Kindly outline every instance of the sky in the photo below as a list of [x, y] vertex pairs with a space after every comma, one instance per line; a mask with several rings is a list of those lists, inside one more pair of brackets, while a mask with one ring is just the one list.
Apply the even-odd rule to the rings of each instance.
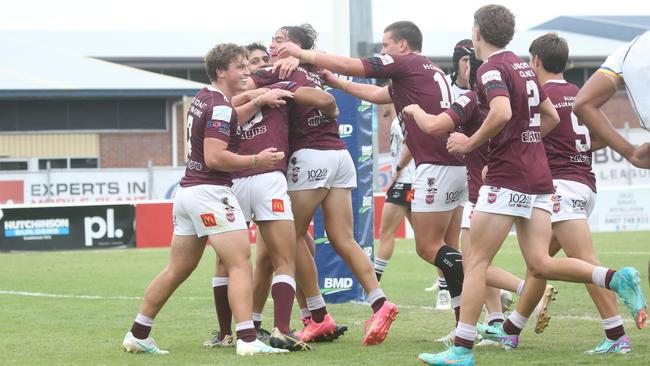
[[[333, 26], [334, 8], [345, 4], [347, 0], [257, 0], [235, 1], [211, 0], [174, 1], [166, 0], [113, 0], [109, 1], [47, 0], [15, 1], [4, 1], [0, 15], [0, 30], [115, 30], [138, 31], [210, 31], [273, 30], [282, 25], [308, 22], [320, 31], [331, 31]], [[444, 1], [422, 0], [373, 0], [373, 30], [378, 33], [389, 23], [399, 20], [412, 20], [424, 31], [465, 31], [471, 26], [473, 12], [479, 7], [490, 2], [473, 0], [450, 0]], [[650, 2], [643, 0], [617, 0], [614, 7], [611, 0], [546, 0], [538, 2], [515, 0], [495, 0], [494, 2], [507, 6], [515, 13], [518, 29], [526, 29], [560, 15], [650, 15]], [[457, 3], [463, 5], [454, 8]]]

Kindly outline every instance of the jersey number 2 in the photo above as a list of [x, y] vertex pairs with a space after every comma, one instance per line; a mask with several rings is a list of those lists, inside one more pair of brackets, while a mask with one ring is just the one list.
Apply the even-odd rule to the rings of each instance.
[[537, 83], [533, 80], [527, 80], [526, 84], [528, 96], [528, 101], [530, 121], [529, 127], [539, 127], [541, 124], [541, 117], [540, 113], [532, 113], [531, 108], [538, 107], [540, 103], [540, 99], [539, 94]]

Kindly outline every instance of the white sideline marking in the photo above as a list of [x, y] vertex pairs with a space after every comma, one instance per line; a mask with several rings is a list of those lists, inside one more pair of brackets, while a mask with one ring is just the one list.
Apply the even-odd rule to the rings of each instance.
[[[61, 294], [56, 294], [36, 292], [16, 291], [12, 291], [0, 290], [0, 295], [9, 295], [31, 297], [63, 298], [81, 299], [90, 300], [142, 300], [144, 297], [132, 296], [111, 296], [89, 295]], [[212, 299], [212, 297], [182, 297], [185, 299], [193, 300], [197, 300]]]

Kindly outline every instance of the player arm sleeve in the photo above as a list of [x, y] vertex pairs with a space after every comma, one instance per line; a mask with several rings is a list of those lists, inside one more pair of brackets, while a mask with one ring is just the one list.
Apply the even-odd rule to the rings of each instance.
[[365, 76], [369, 78], [382, 78], [386, 79], [401, 76], [404, 71], [404, 69], [401, 56], [385, 54], [379, 56], [367, 58], [361, 60], [365, 72]]

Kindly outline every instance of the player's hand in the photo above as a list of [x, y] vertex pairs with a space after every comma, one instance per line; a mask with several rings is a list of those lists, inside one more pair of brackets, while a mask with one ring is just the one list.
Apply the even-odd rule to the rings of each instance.
[[639, 168], [646, 169], [650, 169], [650, 143], [645, 143], [637, 147], [636, 147], [632, 155], [629, 160], [632, 165]]
[[284, 152], [276, 152], [278, 148], [272, 147], [268, 148], [257, 154], [257, 167], [260, 167], [266, 169], [273, 167], [275, 164], [284, 158]]
[[320, 69], [317, 73], [322, 78], [324, 83], [329, 86], [333, 88], [339, 88], [339, 79], [335, 74], [328, 70], [324, 69]]
[[276, 70], [279, 69], [279, 73], [278, 75], [279, 79], [284, 79], [288, 78], [291, 74], [299, 65], [300, 61], [296, 57], [289, 56], [289, 57], [281, 59], [276, 60], [273, 65], [272, 71], [274, 74]]
[[258, 97], [258, 105], [263, 105], [272, 108], [276, 108], [286, 104], [285, 98], [291, 99], [294, 96], [293, 93], [283, 89], [273, 89], [268, 91], [262, 95]]
[[414, 113], [416, 113], [418, 111], [422, 111], [421, 107], [417, 104], [412, 104], [407, 106], [402, 109], [402, 113], [404, 117], [413, 118]]
[[300, 53], [300, 49], [301, 50], [299, 46], [291, 42], [285, 42], [281, 44], [280, 44], [277, 49], [277, 58], [286, 58], [290, 56], [292, 57], [299, 58]]
[[465, 135], [461, 133], [455, 132], [450, 135], [447, 141], [447, 148], [450, 153], [457, 154], [463, 154], [467, 153], [471, 151], [469, 147], [469, 138]]

